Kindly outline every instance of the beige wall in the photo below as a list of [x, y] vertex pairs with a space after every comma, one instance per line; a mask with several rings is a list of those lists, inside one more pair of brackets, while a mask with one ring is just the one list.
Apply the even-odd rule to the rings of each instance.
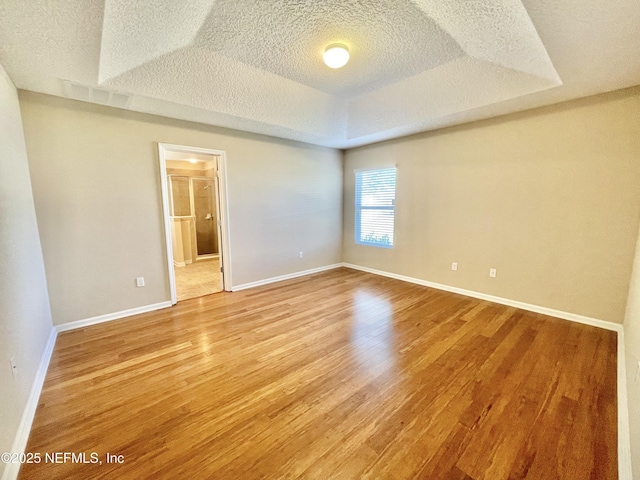
[[[54, 322], [58, 324], [170, 300], [161, 207], [157, 142], [162, 142], [216, 149], [226, 151], [231, 240], [232, 282], [237, 285], [335, 263], [341, 261], [342, 189], [342, 159], [339, 151], [282, 140], [104, 107], [27, 92], [19, 93]], [[135, 288], [136, 276], [145, 276], [145, 288]], [[299, 250], [304, 251], [304, 259], [298, 259]]]
[[[52, 329], [51, 319], [44, 268], [32, 193], [17, 93], [1, 65], [0, 68], [0, 160], [0, 452], [10, 452], [35, 378], [35, 376], [46, 344]], [[18, 367], [18, 376], [13, 380], [9, 360], [14, 356]], [[5, 466], [0, 462], [0, 478]]]
[[640, 477], [640, 385], [639, 381], [640, 341], [640, 233], [639, 233], [628, 300], [624, 324], [625, 336], [625, 346], [628, 400], [632, 455], [632, 465], [635, 479]]
[[[90, 105], [27, 92], [20, 92], [35, 201], [34, 208], [16, 94], [4, 72], [0, 70], [0, 210], [0, 223], [0, 357], [0, 414], [0, 451], [9, 451], [51, 324], [35, 211], [37, 211], [55, 323], [62, 323], [168, 300], [156, 141], [227, 150], [234, 285], [341, 261], [341, 167], [340, 152], [270, 138]], [[626, 291], [630, 291], [625, 321], [634, 471], [640, 470], [640, 390], [634, 381], [640, 352], [640, 240], [637, 236], [640, 213], [640, 89], [634, 89], [348, 151], [344, 163], [344, 261], [356, 264], [616, 322], [624, 318]], [[392, 250], [356, 246], [353, 241], [353, 168], [393, 163], [398, 165], [396, 245]], [[21, 368], [18, 382], [13, 382], [6, 359], [15, 354]], [[136, 290], [134, 277], [144, 275], [147, 287]], [[498, 278], [488, 279], [487, 269], [498, 268]], [[460, 263], [458, 272], [449, 271], [452, 260]], [[635, 270], [629, 286], [636, 239]], [[306, 258], [298, 260], [297, 251], [304, 250]]]
[[[619, 323], [623, 320], [640, 213], [640, 89], [636, 88], [550, 107], [346, 151], [345, 166], [343, 260], [350, 263], [564, 311]], [[396, 244], [392, 250], [354, 244], [354, 168], [397, 163]], [[488, 278], [488, 268], [497, 268], [497, 279]], [[458, 262], [458, 272], [450, 270], [451, 262]]]

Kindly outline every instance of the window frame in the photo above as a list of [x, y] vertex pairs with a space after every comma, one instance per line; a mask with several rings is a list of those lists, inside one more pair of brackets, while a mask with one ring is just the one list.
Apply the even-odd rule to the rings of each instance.
[[[397, 165], [383, 165], [379, 166], [354, 169], [354, 240], [356, 245], [368, 246], [389, 249], [394, 248], [395, 242], [395, 213], [397, 186]], [[392, 205], [368, 206], [362, 206], [358, 193], [358, 173], [394, 169], [394, 196]], [[392, 244], [387, 244], [360, 240], [362, 227], [361, 220], [363, 211], [389, 211], [393, 213], [392, 234]]]

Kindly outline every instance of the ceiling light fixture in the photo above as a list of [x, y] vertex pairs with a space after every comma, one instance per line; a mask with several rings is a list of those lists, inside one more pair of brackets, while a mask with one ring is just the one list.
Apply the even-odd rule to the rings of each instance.
[[331, 68], [335, 69], [340, 68], [346, 64], [349, 60], [350, 55], [347, 46], [343, 44], [336, 43], [327, 46], [324, 53], [323, 57], [325, 64]]
[[193, 164], [197, 163], [198, 161], [199, 160], [195, 159], [191, 158], [193, 159], [189, 159], [189, 162]]

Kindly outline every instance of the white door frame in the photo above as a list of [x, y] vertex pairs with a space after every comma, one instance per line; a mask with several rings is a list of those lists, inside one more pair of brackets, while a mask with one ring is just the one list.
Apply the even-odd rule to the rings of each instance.
[[167, 152], [172, 152], [210, 155], [217, 156], [217, 171], [219, 188], [217, 201], [219, 210], [220, 230], [220, 256], [223, 273], [223, 289], [230, 292], [232, 287], [229, 221], [227, 194], [226, 156], [226, 151], [164, 143], [158, 143], [160, 174], [165, 235], [168, 272], [172, 305], [177, 303], [175, 272], [173, 261], [173, 255], [169, 201], [169, 191], [166, 173]]

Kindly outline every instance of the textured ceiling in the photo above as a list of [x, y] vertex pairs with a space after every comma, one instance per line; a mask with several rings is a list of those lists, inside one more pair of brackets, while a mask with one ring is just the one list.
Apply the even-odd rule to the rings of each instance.
[[[277, 2], [224, 0], [216, 3], [211, 15], [195, 41], [195, 45], [330, 94], [336, 94], [343, 98], [353, 97], [390, 84], [448, 62], [464, 55], [460, 46], [416, 5], [408, 0], [356, 1], [331, 0], [322, 2]], [[326, 67], [321, 58], [328, 40], [346, 44], [350, 49], [352, 59], [347, 68], [335, 70]]]
[[[29, 0], [3, 0], [0, 4], [0, 61], [18, 87], [66, 97], [71, 82], [130, 95], [128, 109], [337, 147], [344, 148], [640, 84], [640, 2], [634, 1], [466, 0], [323, 0], [192, 0], [177, 2], [170, 0]], [[338, 41], [349, 45], [352, 60], [340, 70], [328, 69], [321, 60], [325, 46]]]

